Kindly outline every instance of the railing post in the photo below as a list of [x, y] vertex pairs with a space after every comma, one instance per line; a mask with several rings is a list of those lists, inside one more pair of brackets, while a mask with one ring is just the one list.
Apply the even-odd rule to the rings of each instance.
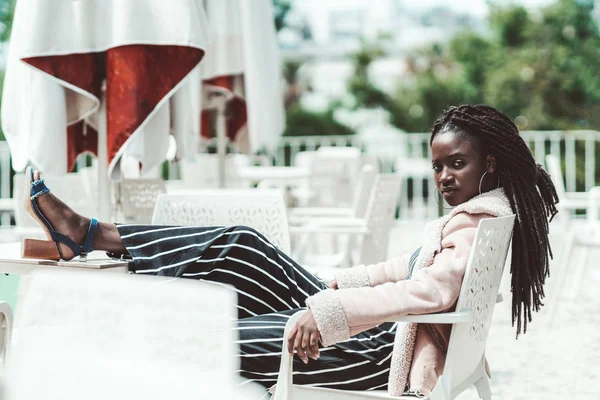
[[574, 133], [570, 132], [565, 132], [565, 166], [566, 188], [567, 191], [574, 192], [576, 189], [576, 159], [575, 154], [576, 150]]
[[585, 146], [585, 187], [586, 191], [590, 190], [591, 188], [595, 186], [595, 141], [591, 133], [586, 133]]

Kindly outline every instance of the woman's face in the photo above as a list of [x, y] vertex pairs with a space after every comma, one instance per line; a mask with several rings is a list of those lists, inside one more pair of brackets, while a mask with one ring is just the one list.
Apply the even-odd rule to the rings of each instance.
[[470, 140], [465, 140], [463, 136], [457, 134], [452, 131], [445, 131], [437, 134], [431, 143], [432, 155], [432, 163], [436, 185], [446, 202], [451, 206], [455, 206], [467, 201], [479, 194], [479, 182], [486, 169], [486, 158]]

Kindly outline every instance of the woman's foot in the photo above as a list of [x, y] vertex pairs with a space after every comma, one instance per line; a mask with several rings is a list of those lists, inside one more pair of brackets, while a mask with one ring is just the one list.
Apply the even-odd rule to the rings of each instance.
[[[37, 196], [34, 201], [37, 203], [38, 208], [40, 212], [55, 231], [68, 237], [80, 246], [84, 243], [91, 220], [80, 215], [50, 192]], [[65, 244], [59, 243], [62, 259], [69, 260], [75, 257], [75, 252]], [[26, 172], [27, 189], [25, 201], [30, 202], [29, 168]], [[40, 172], [35, 170], [33, 176], [33, 182], [41, 179]], [[31, 212], [31, 207], [26, 203], [26, 209]], [[31, 216], [37, 221], [36, 215]], [[41, 226], [45, 229], [47, 227]]]

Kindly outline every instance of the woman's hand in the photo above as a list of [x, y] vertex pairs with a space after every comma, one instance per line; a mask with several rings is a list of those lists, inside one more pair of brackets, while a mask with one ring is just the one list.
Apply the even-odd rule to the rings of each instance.
[[335, 290], [339, 289], [338, 288], [338, 285], [337, 280], [333, 280], [333, 281], [327, 283], [327, 286], [332, 289]]
[[308, 361], [308, 356], [315, 360], [320, 356], [318, 344], [320, 333], [311, 310], [310, 309], [305, 312], [292, 329], [288, 337], [288, 352], [292, 355], [295, 350], [300, 359], [306, 364]]

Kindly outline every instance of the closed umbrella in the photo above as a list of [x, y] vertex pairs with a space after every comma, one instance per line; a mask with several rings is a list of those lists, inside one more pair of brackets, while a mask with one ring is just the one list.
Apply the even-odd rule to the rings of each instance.
[[[216, 93], [223, 95], [215, 104], [218, 111], [217, 132], [217, 144], [220, 162], [219, 167], [220, 186], [224, 187], [226, 140], [234, 141], [242, 151], [247, 152], [272, 147], [285, 128], [280, 54], [276, 39], [272, 4], [271, 0], [255, 0], [251, 2], [240, 0], [205, 0], [203, 4], [211, 29], [211, 41], [206, 50], [206, 56], [201, 65], [202, 87], [205, 99]], [[201, 129], [203, 137], [210, 137], [210, 113], [205, 110], [211, 106], [207, 101], [204, 106]], [[224, 102], [228, 102], [230, 113], [226, 119]]]
[[96, 0], [74, 1], [20, 0], [16, 7], [2, 106], [2, 124], [12, 155], [14, 170], [23, 170], [29, 162], [48, 174], [62, 174], [71, 170], [77, 155], [87, 151], [98, 155], [101, 218], [109, 218], [108, 177], [119, 178], [119, 163], [124, 154], [136, 158], [144, 168], [150, 168], [163, 160], [168, 148], [168, 134], [172, 131], [181, 143], [198, 137], [200, 104], [193, 91], [185, 86], [186, 81], [199, 77], [198, 66], [204, 55], [208, 41], [207, 24], [203, 9], [196, 0]]

